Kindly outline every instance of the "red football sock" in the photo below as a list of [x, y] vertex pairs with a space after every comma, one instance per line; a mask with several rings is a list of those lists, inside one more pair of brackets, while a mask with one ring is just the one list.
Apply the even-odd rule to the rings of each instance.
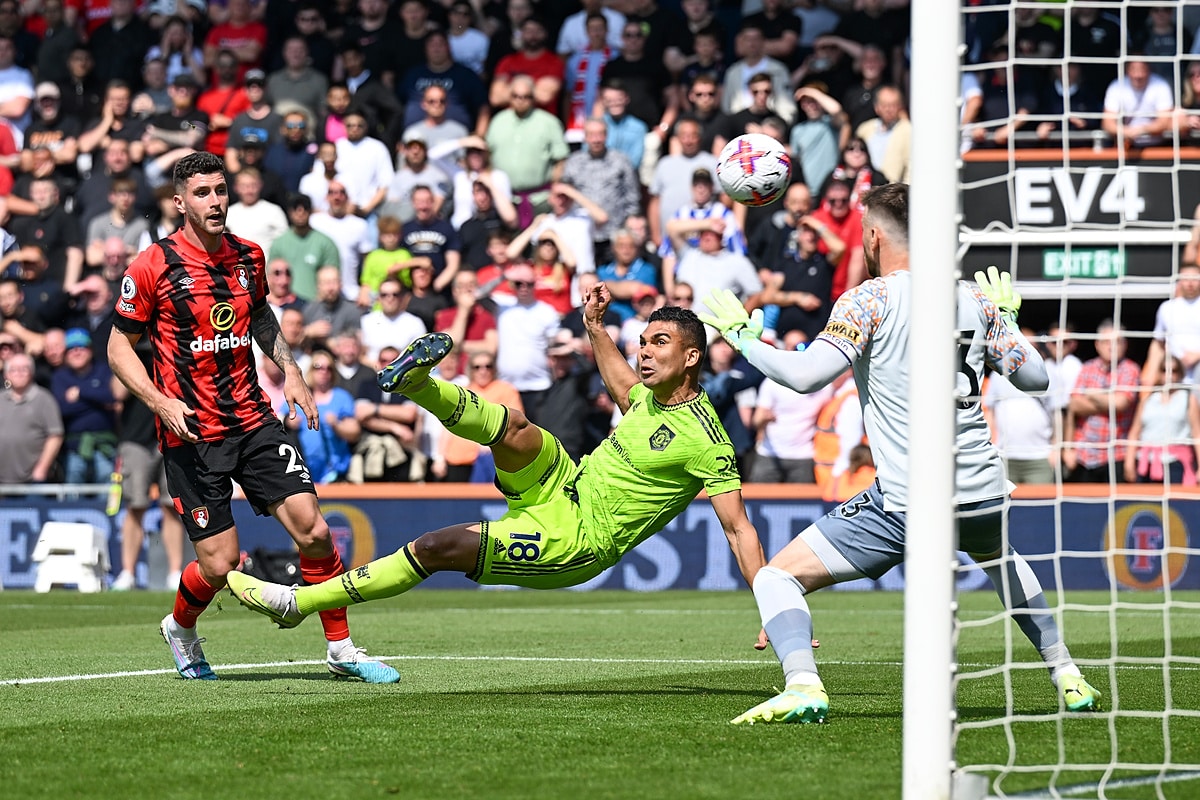
[[[301, 555], [300, 560], [301, 575], [308, 584], [316, 584], [341, 575], [345, 570], [339, 554], [335, 549], [331, 555], [323, 558], [312, 558]], [[350, 637], [346, 607], [318, 612], [327, 641], [339, 641]]]
[[173, 614], [176, 623], [183, 628], [194, 628], [198, 618], [208, 606], [219, 590], [209, 585], [202, 575], [197, 561], [192, 561], [183, 568], [176, 596]]

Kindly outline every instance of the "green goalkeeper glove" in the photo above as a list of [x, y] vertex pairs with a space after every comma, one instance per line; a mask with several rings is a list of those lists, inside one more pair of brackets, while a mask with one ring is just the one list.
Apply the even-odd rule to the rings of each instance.
[[749, 342], [759, 340], [763, 331], [763, 315], [761, 309], [756, 309], [752, 314], [748, 314], [744, 306], [734, 293], [727, 289], [718, 289], [712, 291], [704, 301], [705, 305], [711, 310], [711, 314], [697, 314], [701, 321], [717, 329], [728, 342], [740, 353]]
[[974, 277], [982, 293], [996, 305], [1005, 321], [1015, 324], [1022, 301], [1021, 295], [1013, 290], [1011, 276], [1008, 272], [1001, 273], [996, 266], [989, 266], [986, 273], [977, 270]]

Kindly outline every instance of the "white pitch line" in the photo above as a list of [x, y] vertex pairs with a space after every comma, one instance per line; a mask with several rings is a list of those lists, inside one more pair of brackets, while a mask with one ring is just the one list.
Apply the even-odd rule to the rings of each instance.
[[[1162, 775], [1151, 775], [1110, 780], [1104, 783], [1104, 789], [1120, 789], [1185, 781], [1200, 780], [1200, 771], [1169, 773]], [[1052, 800], [1059, 797], [1089, 795], [1098, 791], [1101, 785], [1099, 781], [1054, 788], [1054, 793], [1039, 789], [1006, 796], [1012, 798], [1026, 798], [1030, 800]]]
[[[394, 655], [377, 657], [382, 661], [411, 662], [423, 661], [438, 662], [554, 663], [573, 664], [631, 664], [679, 666], [771, 666], [771, 660], [765, 656], [761, 659], [667, 659], [633, 658], [559, 657], [532, 656]], [[8, 686], [59, 683], [130, 677], [176, 674], [174, 669], [152, 669], [104, 673], [46, 676], [0, 680], [0, 686]], [[284, 661], [213, 665], [215, 672], [250, 670], [295, 666], [325, 665], [325, 660], [290, 660]], [[904, 664], [899, 661], [822, 660], [821, 666], [884, 667], [898, 668]], [[1118, 670], [1160, 670], [1157, 665], [1117, 665]], [[993, 664], [960, 662], [960, 667], [983, 668]], [[1174, 666], [1175, 670], [1198, 671], [1200, 667], [1188, 666]]]

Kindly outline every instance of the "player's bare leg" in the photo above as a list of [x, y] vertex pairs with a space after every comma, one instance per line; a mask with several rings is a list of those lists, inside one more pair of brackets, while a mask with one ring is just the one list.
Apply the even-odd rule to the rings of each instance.
[[828, 698], [818, 673], [813, 653], [812, 618], [804, 595], [836, 581], [808, 544], [797, 536], [755, 576], [752, 588], [759, 608], [763, 627], [784, 671], [785, 691], [731, 720], [735, 724], [765, 722], [824, 722], [828, 709]]
[[201, 645], [205, 641], [196, 634], [196, 620], [226, 583], [225, 575], [237, 565], [240, 557], [236, 527], [232, 527], [194, 542], [198, 560], [190, 562], [183, 570], [177, 590], [174, 608], [160, 623], [160, 633], [171, 648], [177, 669], [183, 678], [210, 680], [216, 678], [204, 655]]
[[[328, 525], [320, 511], [316, 495], [305, 492], [291, 495], [271, 505], [268, 509], [281, 523], [295, 542], [299, 551], [301, 575], [308, 584], [319, 584], [344, 576], [345, 570], [340, 555], [334, 546]], [[336, 605], [329, 606], [319, 612], [327, 644], [327, 667], [336, 675], [360, 678], [370, 683], [389, 683], [399, 681], [400, 675], [393, 668], [366, 655], [365, 651], [356, 647], [351, 639], [346, 610], [347, 601]]]

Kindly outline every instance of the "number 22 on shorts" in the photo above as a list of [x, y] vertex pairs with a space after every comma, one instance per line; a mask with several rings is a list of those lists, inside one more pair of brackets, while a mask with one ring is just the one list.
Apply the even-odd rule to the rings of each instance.
[[508, 560], [513, 562], [526, 561], [536, 561], [540, 555], [540, 550], [541, 532], [536, 532], [528, 534], [514, 533], [509, 534], [510, 543], [507, 549]]

